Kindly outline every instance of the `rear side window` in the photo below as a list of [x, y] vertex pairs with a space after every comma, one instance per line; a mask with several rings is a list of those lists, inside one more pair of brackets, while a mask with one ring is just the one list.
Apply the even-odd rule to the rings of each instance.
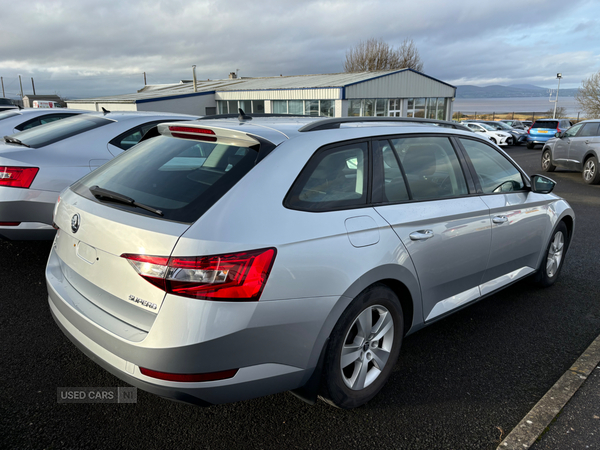
[[366, 142], [362, 142], [323, 150], [315, 154], [304, 169], [292, 187], [284, 203], [286, 207], [309, 211], [322, 211], [355, 207], [365, 205], [367, 201], [367, 184], [368, 146]]
[[558, 124], [559, 122], [555, 120], [537, 120], [532, 126], [532, 128], [541, 128], [556, 129], [558, 128]]
[[597, 123], [591, 122], [593, 123], [588, 123], [584, 124], [583, 128], [580, 133], [578, 137], [596, 136], [600, 135], [598, 130], [600, 123], [596, 122]]
[[525, 185], [521, 174], [512, 163], [492, 147], [478, 141], [467, 139], [459, 138], [476, 172], [479, 183], [484, 194], [489, 194], [516, 191], [524, 189]]
[[125, 132], [110, 141], [110, 145], [111, 144], [122, 149], [123, 150], [127, 150], [135, 145], [140, 141], [147, 131], [165, 121], [154, 121], [136, 127]]
[[395, 139], [391, 141], [399, 157], [409, 187], [411, 198], [415, 200], [425, 200], [455, 197], [468, 194], [466, 182], [457, 156], [448, 138], [444, 137], [409, 137]]
[[[102, 188], [127, 196], [142, 204], [162, 211], [165, 219], [188, 223], [194, 222], [244, 176], [254, 165], [258, 149], [160, 136], [143, 141], [134, 148], [122, 154], [78, 182], [72, 189], [79, 194], [94, 200], [88, 188], [96, 185]], [[114, 207], [129, 210], [136, 213], [159, 217], [151, 212], [114, 202]]]
[[70, 137], [108, 124], [114, 121], [102, 117], [87, 115], [78, 115], [27, 130], [18, 133], [18, 139], [25, 144], [33, 148], [40, 148]]

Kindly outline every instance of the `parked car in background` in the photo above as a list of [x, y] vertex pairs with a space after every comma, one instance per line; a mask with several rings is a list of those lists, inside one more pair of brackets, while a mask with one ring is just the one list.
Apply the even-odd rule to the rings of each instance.
[[140, 112], [114, 112], [104, 114], [100, 113], [80, 114], [4, 137], [4, 142], [0, 143], [0, 239], [51, 239], [55, 233], [52, 223], [52, 212], [60, 191], [75, 181], [136, 144], [148, 130], [165, 121], [190, 120], [198, 117], [177, 114]]
[[526, 130], [527, 127], [522, 121], [510, 119], [511, 120], [501, 120], [498, 122], [502, 122], [515, 129]]
[[35, 108], [63, 108], [63, 104], [62, 106], [61, 103], [53, 101], [49, 101], [35, 100], [33, 103], [32, 107]]
[[516, 129], [503, 122], [499, 121], [477, 121], [480, 123], [484, 123], [488, 125], [496, 130], [505, 132], [511, 134], [512, 138], [507, 139], [507, 145], [520, 145], [526, 141], [527, 135], [526, 131], [520, 129]]
[[14, 105], [12, 101], [10, 99], [4, 98], [0, 98], [0, 111], [10, 110], [19, 109], [18, 106]]
[[528, 121], [524, 120], [522, 121], [521, 121], [525, 128], [525, 130], [526, 130], [532, 126], [533, 122], [532, 121]]
[[502, 150], [474, 132], [403, 122], [393, 125], [390, 118], [341, 118], [322, 120], [315, 118], [248, 117], [161, 124], [146, 135], [140, 144], [63, 190], [53, 217], [58, 230], [46, 268], [49, 308], [58, 326], [83, 352], [107, 370], [134, 386], [167, 398], [203, 405], [236, 401], [289, 390], [311, 403], [318, 396], [343, 409], [366, 403], [378, 393], [394, 369], [404, 336], [530, 274], [544, 287], [557, 281], [574, 228], [574, 213], [566, 201], [551, 193], [555, 182], [537, 174], [530, 179]]
[[600, 184], [599, 164], [600, 156], [600, 120], [587, 120], [579, 123], [562, 132], [556, 134], [545, 143], [542, 151], [541, 166], [543, 171], [551, 172], [559, 168], [581, 171], [584, 181], [589, 184]]
[[572, 123], [567, 119], [537, 119], [527, 131], [527, 148], [531, 149], [535, 147], [535, 145], [544, 145], [545, 142], [554, 137], [555, 133], [560, 133], [571, 127]]
[[17, 109], [0, 112], [0, 138], [7, 135], [11, 135], [34, 127], [83, 113], [89, 113], [89, 111], [70, 109], [64, 109], [57, 111], [46, 109], [41, 109], [27, 108], [25, 109]]
[[494, 143], [502, 146], [507, 145], [511, 145], [513, 138], [511, 134], [504, 131], [500, 131], [489, 125], [483, 122], [479, 121], [466, 121], [462, 123], [475, 132], [485, 135]]

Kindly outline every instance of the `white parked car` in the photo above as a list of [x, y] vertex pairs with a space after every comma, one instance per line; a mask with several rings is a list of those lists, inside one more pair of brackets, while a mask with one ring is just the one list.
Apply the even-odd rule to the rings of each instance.
[[486, 135], [490, 140], [496, 144], [501, 146], [508, 145], [508, 142], [513, 139], [511, 134], [503, 131], [496, 130], [491, 126], [485, 123], [479, 122], [466, 122], [462, 124], [470, 128], [474, 132]]

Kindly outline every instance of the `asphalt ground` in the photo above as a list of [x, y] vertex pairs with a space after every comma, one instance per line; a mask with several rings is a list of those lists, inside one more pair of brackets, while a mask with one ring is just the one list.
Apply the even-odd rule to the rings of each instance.
[[[171, 402], [138, 390], [136, 404], [67, 404], [56, 401], [58, 387], [127, 387], [80, 353], [60, 331], [48, 311], [44, 272], [50, 242], [0, 242], [0, 449], [100, 448], [152, 449], [156, 448], [259, 449], [353, 448], [434, 449], [494, 449], [555, 383], [600, 333], [599, 261], [600, 186], [587, 186], [577, 172], [556, 172], [549, 175], [558, 182], [555, 192], [568, 200], [576, 213], [576, 231], [558, 283], [548, 289], [539, 289], [526, 279], [406, 338], [392, 377], [379, 395], [363, 407], [348, 411], [335, 409], [321, 402], [311, 407], [287, 393], [231, 404], [203, 408]], [[540, 149], [528, 150], [523, 146], [506, 149], [529, 174], [540, 173]]]

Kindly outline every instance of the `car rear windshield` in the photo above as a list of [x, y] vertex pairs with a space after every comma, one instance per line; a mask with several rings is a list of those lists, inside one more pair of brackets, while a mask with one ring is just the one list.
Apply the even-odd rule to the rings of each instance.
[[[249, 148], [218, 143], [159, 136], [144, 141], [103, 166], [73, 185], [72, 190], [85, 197], [118, 208], [149, 216], [187, 223], [194, 222], [251, 170], [255, 163], [258, 152], [258, 145]], [[142, 208], [94, 197], [89, 188], [95, 186], [132, 198], [136, 203], [162, 211], [162, 216]]]
[[14, 112], [9, 110], [9, 111], [4, 112], [0, 112], [0, 120], [6, 119], [12, 117], [19, 115], [19, 113]]
[[105, 125], [115, 121], [103, 117], [88, 115], [77, 115], [27, 130], [21, 132], [14, 135], [18, 140], [30, 147], [35, 148], [39, 148], [73, 136]]
[[557, 129], [558, 125], [558, 121], [554, 120], [540, 120], [535, 122], [532, 126], [532, 128], [540, 128]]

